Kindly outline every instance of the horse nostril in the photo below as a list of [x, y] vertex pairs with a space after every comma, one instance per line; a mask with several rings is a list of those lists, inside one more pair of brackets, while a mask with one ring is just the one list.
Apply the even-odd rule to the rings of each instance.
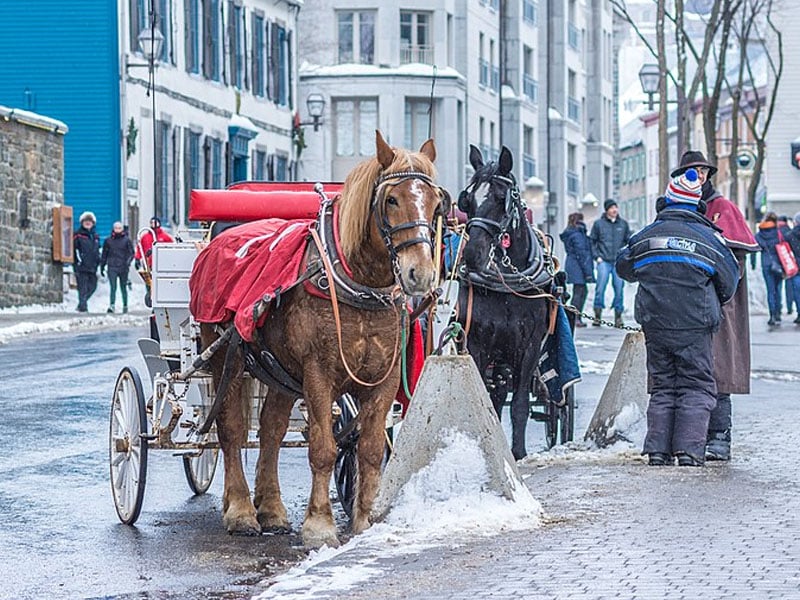
[[408, 273], [410, 281], [413, 283], [416, 283], [417, 279], [416, 277], [415, 268], [411, 267], [413, 268], [410, 268]]

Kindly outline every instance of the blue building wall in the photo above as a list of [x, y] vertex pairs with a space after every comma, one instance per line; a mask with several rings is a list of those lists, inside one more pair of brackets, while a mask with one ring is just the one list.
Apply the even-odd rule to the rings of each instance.
[[120, 117], [117, 18], [117, 3], [110, 0], [84, 0], [79, 3], [62, 0], [0, 0], [0, 104], [33, 111], [66, 122], [70, 131], [65, 137], [65, 203], [74, 207], [75, 220], [84, 209], [94, 211], [98, 220], [98, 233], [103, 237], [109, 234], [113, 221], [120, 219]]

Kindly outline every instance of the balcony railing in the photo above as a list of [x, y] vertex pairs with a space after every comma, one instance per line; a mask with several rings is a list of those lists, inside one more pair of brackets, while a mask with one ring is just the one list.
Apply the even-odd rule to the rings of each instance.
[[428, 64], [433, 64], [433, 47], [428, 45], [403, 46], [400, 51], [400, 60], [401, 64], [417, 63]]
[[536, 161], [534, 157], [528, 154], [523, 154], [523, 175], [525, 179], [527, 179], [536, 175]]
[[523, 94], [533, 103], [538, 103], [538, 83], [536, 79], [529, 75], [525, 74], [523, 77]]
[[523, 20], [527, 23], [531, 25], [535, 25], [537, 21], [537, 6], [535, 0], [523, 0]]
[[580, 33], [577, 27], [574, 24], [570, 23], [568, 25], [568, 44], [571, 49], [578, 51], [580, 48]]
[[484, 87], [488, 86], [489, 82], [489, 66], [488, 62], [484, 59], [479, 59], [479, 85]]
[[567, 171], [567, 193], [574, 197], [578, 197], [580, 194], [580, 181], [579, 176], [575, 173], [571, 171]]
[[570, 97], [568, 99], [567, 113], [568, 119], [576, 123], [580, 122], [580, 104], [577, 99]]

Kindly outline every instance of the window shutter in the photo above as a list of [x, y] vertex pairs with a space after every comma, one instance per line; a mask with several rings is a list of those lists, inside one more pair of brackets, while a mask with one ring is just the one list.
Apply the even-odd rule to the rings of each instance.
[[188, 220], [188, 213], [190, 202], [190, 193], [192, 186], [192, 168], [191, 146], [190, 142], [191, 132], [188, 128], [184, 128], [183, 144], [184, 150], [183, 155], [184, 159], [183, 164], [184, 175], [183, 179], [184, 185], [184, 215], [186, 215]]
[[163, 217], [160, 213], [163, 202], [162, 184], [164, 175], [163, 170], [163, 137], [162, 129], [163, 125], [161, 121], [156, 121], [156, 129], [155, 150], [157, 159], [155, 162], [155, 175], [154, 179], [155, 215]]
[[242, 65], [238, 65], [243, 72], [243, 81], [244, 89], [249, 90], [250, 88], [250, 75], [247, 66], [248, 62], [247, 43], [248, 36], [247, 35], [247, 26], [246, 11], [243, 6], [241, 19], [242, 21], [242, 34], [241, 39], [237, 41], [241, 46]]
[[271, 71], [270, 78], [272, 89], [271, 99], [277, 104], [279, 101], [279, 83], [280, 71], [279, 67], [280, 53], [280, 44], [281, 42], [279, 32], [280, 28], [277, 23], [271, 23], [270, 48], [270, 67]]
[[202, 45], [203, 61], [202, 70], [203, 76], [207, 79], [212, 79], [212, 74], [213, 38], [212, 33], [213, 29], [212, 27], [211, 0], [203, 0], [203, 41]]
[[209, 189], [213, 186], [211, 185], [212, 169], [211, 140], [210, 136], [205, 136], [203, 144], [203, 154], [204, 176], [203, 180], [204, 188]]
[[288, 105], [293, 111], [295, 110], [294, 101], [294, 87], [293, 70], [292, 66], [293, 62], [292, 43], [293, 37], [293, 33], [291, 30], [287, 32], [286, 39], [287, 72], [288, 98]]

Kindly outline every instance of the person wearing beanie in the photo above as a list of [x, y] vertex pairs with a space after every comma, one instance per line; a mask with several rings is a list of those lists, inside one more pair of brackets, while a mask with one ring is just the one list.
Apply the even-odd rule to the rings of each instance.
[[689, 168], [697, 169], [703, 192], [699, 208], [713, 224], [720, 228], [727, 247], [735, 254], [739, 267], [740, 278], [734, 297], [722, 307], [723, 318], [718, 331], [713, 336], [714, 377], [717, 385], [717, 403], [711, 415], [707, 437], [706, 460], [730, 460], [732, 417], [731, 394], [749, 394], [751, 367], [750, 342], [749, 296], [746, 269], [746, 261], [749, 254], [753, 260], [760, 249], [751, 229], [737, 205], [726, 198], [714, 188], [712, 178], [718, 169], [706, 159], [702, 152], [690, 149], [682, 156], [679, 167], [672, 172], [672, 176], [677, 176]]
[[[154, 215], [150, 220], [148, 229], [143, 230], [138, 237], [135, 252], [135, 268], [140, 271], [144, 268], [145, 271], [149, 273], [152, 267], [152, 248], [157, 243], [170, 243], [175, 241], [173, 237], [162, 228], [160, 218]], [[149, 308], [151, 305], [151, 289], [149, 279], [145, 279], [146, 286], [145, 303]]]
[[624, 299], [623, 294], [624, 282], [618, 275], [614, 267], [614, 263], [619, 252], [628, 242], [631, 234], [629, 225], [619, 214], [618, 204], [612, 199], [607, 199], [604, 203], [604, 214], [593, 223], [590, 236], [592, 251], [592, 257], [597, 267], [597, 279], [593, 304], [595, 318], [592, 324], [599, 327], [605, 305], [606, 286], [611, 278], [614, 295], [612, 304], [615, 314], [615, 326], [619, 327], [623, 326], [622, 315], [624, 308]]
[[633, 236], [616, 260], [616, 268], [622, 279], [639, 284], [635, 300], [635, 317], [644, 330], [650, 399], [647, 412], [647, 433], [642, 452], [649, 456], [649, 464], [654, 466], [673, 465], [676, 458], [679, 466], [700, 466], [704, 465], [709, 419], [716, 402], [717, 390], [713, 372], [712, 337], [721, 320], [721, 306], [733, 297], [739, 278], [739, 268], [734, 255], [726, 246], [718, 228], [696, 210], [703, 192], [697, 169], [687, 168], [671, 180], [664, 194], [665, 206], [652, 223]]
[[100, 260], [99, 236], [96, 232], [96, 218], [93, 212], [86, 211], [81, 214], [79, 219], [80, 225], [73, 235], [74, 256], [74, 269], [78, 290], [78, 301], [77, 312], [88, 312], [88, 301], [95, 291], [98, 283], [97, 270]]
[[122, 302], [122, 313], [128, 313], [128, 307], [127, 286], [129, 269], [134, 257], [133, 245], [122, 223], [118, 221], [113, 224], [111, 235], [105, 239], [101, 253], [100, 270], [101, 275], [105, 275], [106, 267], [108, 271], [108, 276], [110, 287], [110, 302], [107, 313], [115, 313], [116, 288], [119, 286]]

